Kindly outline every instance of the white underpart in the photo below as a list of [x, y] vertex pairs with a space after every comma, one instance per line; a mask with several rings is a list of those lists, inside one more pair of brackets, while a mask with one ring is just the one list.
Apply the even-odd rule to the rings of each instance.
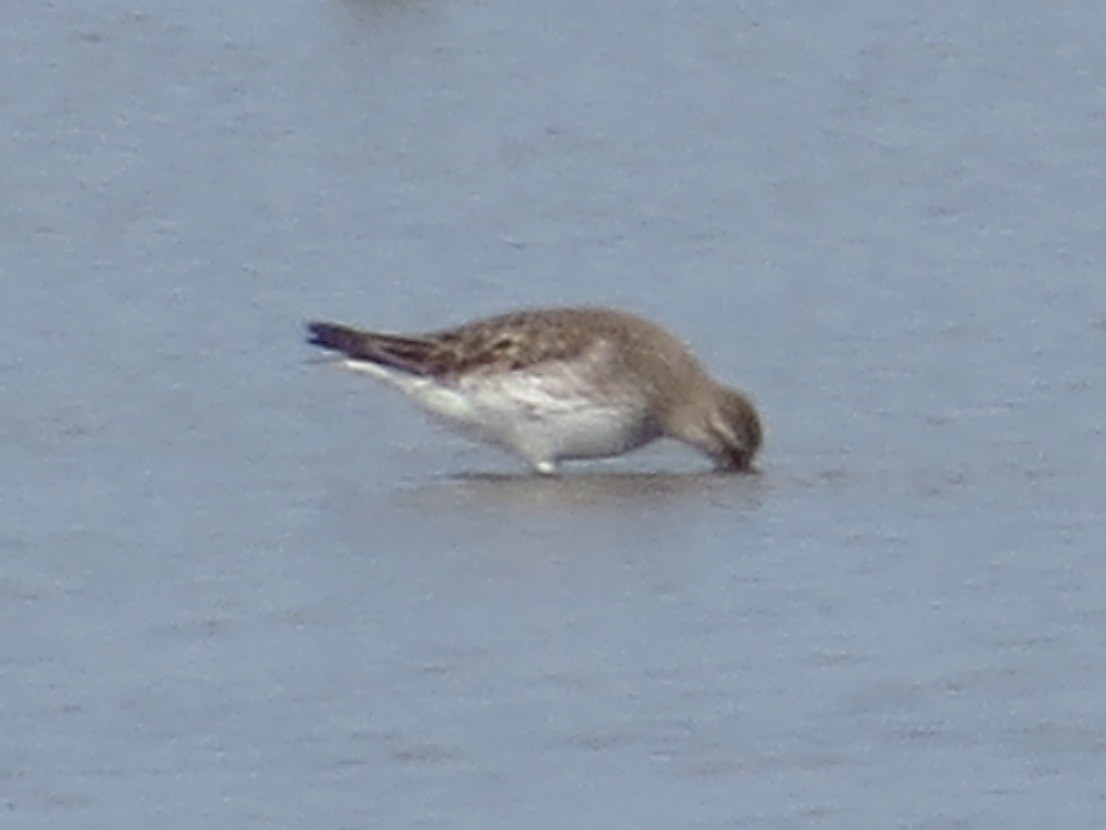
[[559, 459], [615, 456], [655, 438], [646, 420], [644, 402], [624, 394], [611, 397], [599, 396], [585, 373], [564, 364], [548, 363], [526, 372], [518, 371], [499, 374], [475, 374], [451, 384], [403, 373], [363, 361], [345, 360], [346, 367], [372, 375], [404, 391], [423, 408], [449, 426], [469, 436], [504, 447], [525, 459], [540, 473], [553, 473]]

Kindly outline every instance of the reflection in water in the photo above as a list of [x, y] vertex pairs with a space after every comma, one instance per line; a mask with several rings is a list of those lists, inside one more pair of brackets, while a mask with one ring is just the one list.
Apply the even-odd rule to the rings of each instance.
[[706, 472], [663, 474], [653, 472], [605, 471], [546, 477], [530, 475], [468, 475], [440, 479], [397, 492], [377, 503], [378, 509], [356, 516], [350, 535], [359, 547], [390, 562], [396, 559], [395, 551], [381, 540], [394, 540], [403, 553], [403, 566], [421, 574], [454, 567], [453, 579], [481, 581], [486, 578], [573, 584], [578, 591], [588, 586], [622, 584], [625, 567], [644, 567], [666, 584], [682, 583], [687, 576], [682, 567], [688, 556], [722, 547], [731, 551], [744, 525], [766, 500], [768, 489], [763, 475], [722, 475]]
[[569, 474], [555, 477], [499, 474], [466, 474], [422, 485], [402, 495], [404, 503], [413, 501], [426, 508], [518, 506], [539, 508], [605, 510], [611, 507], [628, 508], [685, 506], [690, 503], [734, 507], [746, 510], [756, 509], [763, 500], [767, 488], [761, 474], [737, 475], [708, 472], [674, 473], [636, 472], [630, 471]]

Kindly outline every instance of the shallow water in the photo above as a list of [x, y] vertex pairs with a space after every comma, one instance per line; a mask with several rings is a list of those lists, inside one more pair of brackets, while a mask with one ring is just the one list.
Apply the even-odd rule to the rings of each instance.
[[[1106, 308], [1100, 33], [1106, 13], [1092, 2], [943, 4], [638, 4], [632, 11], [568, 2], [546, 8], [409, 2], [166, 3], [149, 10], [105, 0], [0, 9], [3, 193], [0, 209], [0, 466], [0, 708], [5, 724], [0, 777], [4, 827], [157, 827], [1096, 828], [1106, 820], [1106, 583], [1102, 578]], [[303, 320], [327, 317], [384, 328], [433, 328], [510, 307], [571, 302], [615, 303], [659, 319], [688, 339], [717, 373], [755, 396], [770, 430], [758, 476], [715, 476], [684, 448], [660, 445], [615, 462], [572, 465], [560, 479], [531, 478], [514, 460], [442, 433], [369, 380], [318, 366], [302, 340]]]

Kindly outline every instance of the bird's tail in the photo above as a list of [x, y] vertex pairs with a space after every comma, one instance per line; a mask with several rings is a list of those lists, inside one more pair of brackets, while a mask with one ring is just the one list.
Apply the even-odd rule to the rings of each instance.
[[309, 337], [307, 342], [328, 350], [342, 353], [348, 360], [369, 362], [417, 375], [431, 374], [431, 359], [432, 344], [426, 340], [364, 331], [340, 324], [325, 322], [313, 322], [308, 324]]

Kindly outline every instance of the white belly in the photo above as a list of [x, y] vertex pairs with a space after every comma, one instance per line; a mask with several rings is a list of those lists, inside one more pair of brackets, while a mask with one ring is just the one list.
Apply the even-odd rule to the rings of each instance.
[[611, 456], [628, 451], [658, 437], [647, 416], [644, 401], [625, 390], [616, 395], [600, 395], [577, 374], [562, 367], [546, 367], [540, 372], [514, 372], [501, 375], [476, 375], [452, 384], [398, 373], [373, 365], [347, 360], [347, 366], [377, 376], [399, 387], [443, 423], [465, 434], [510, 449], [542, 471], [552, 471], [557, 460]]
[[616, 455], [639, 446], [655, 437], [647, 427], [643, 408], [637, 401], [621, 399], [599, 402], [595, 396], [582, 395], [579, 388], [556, 372], [533, 376], [505, 376], [493, 379], [477, 378], [460, 385], [457, 395], [465, 401], [465, 429], [513, 450], [536, 466], [564, 459], [599, 457]]

